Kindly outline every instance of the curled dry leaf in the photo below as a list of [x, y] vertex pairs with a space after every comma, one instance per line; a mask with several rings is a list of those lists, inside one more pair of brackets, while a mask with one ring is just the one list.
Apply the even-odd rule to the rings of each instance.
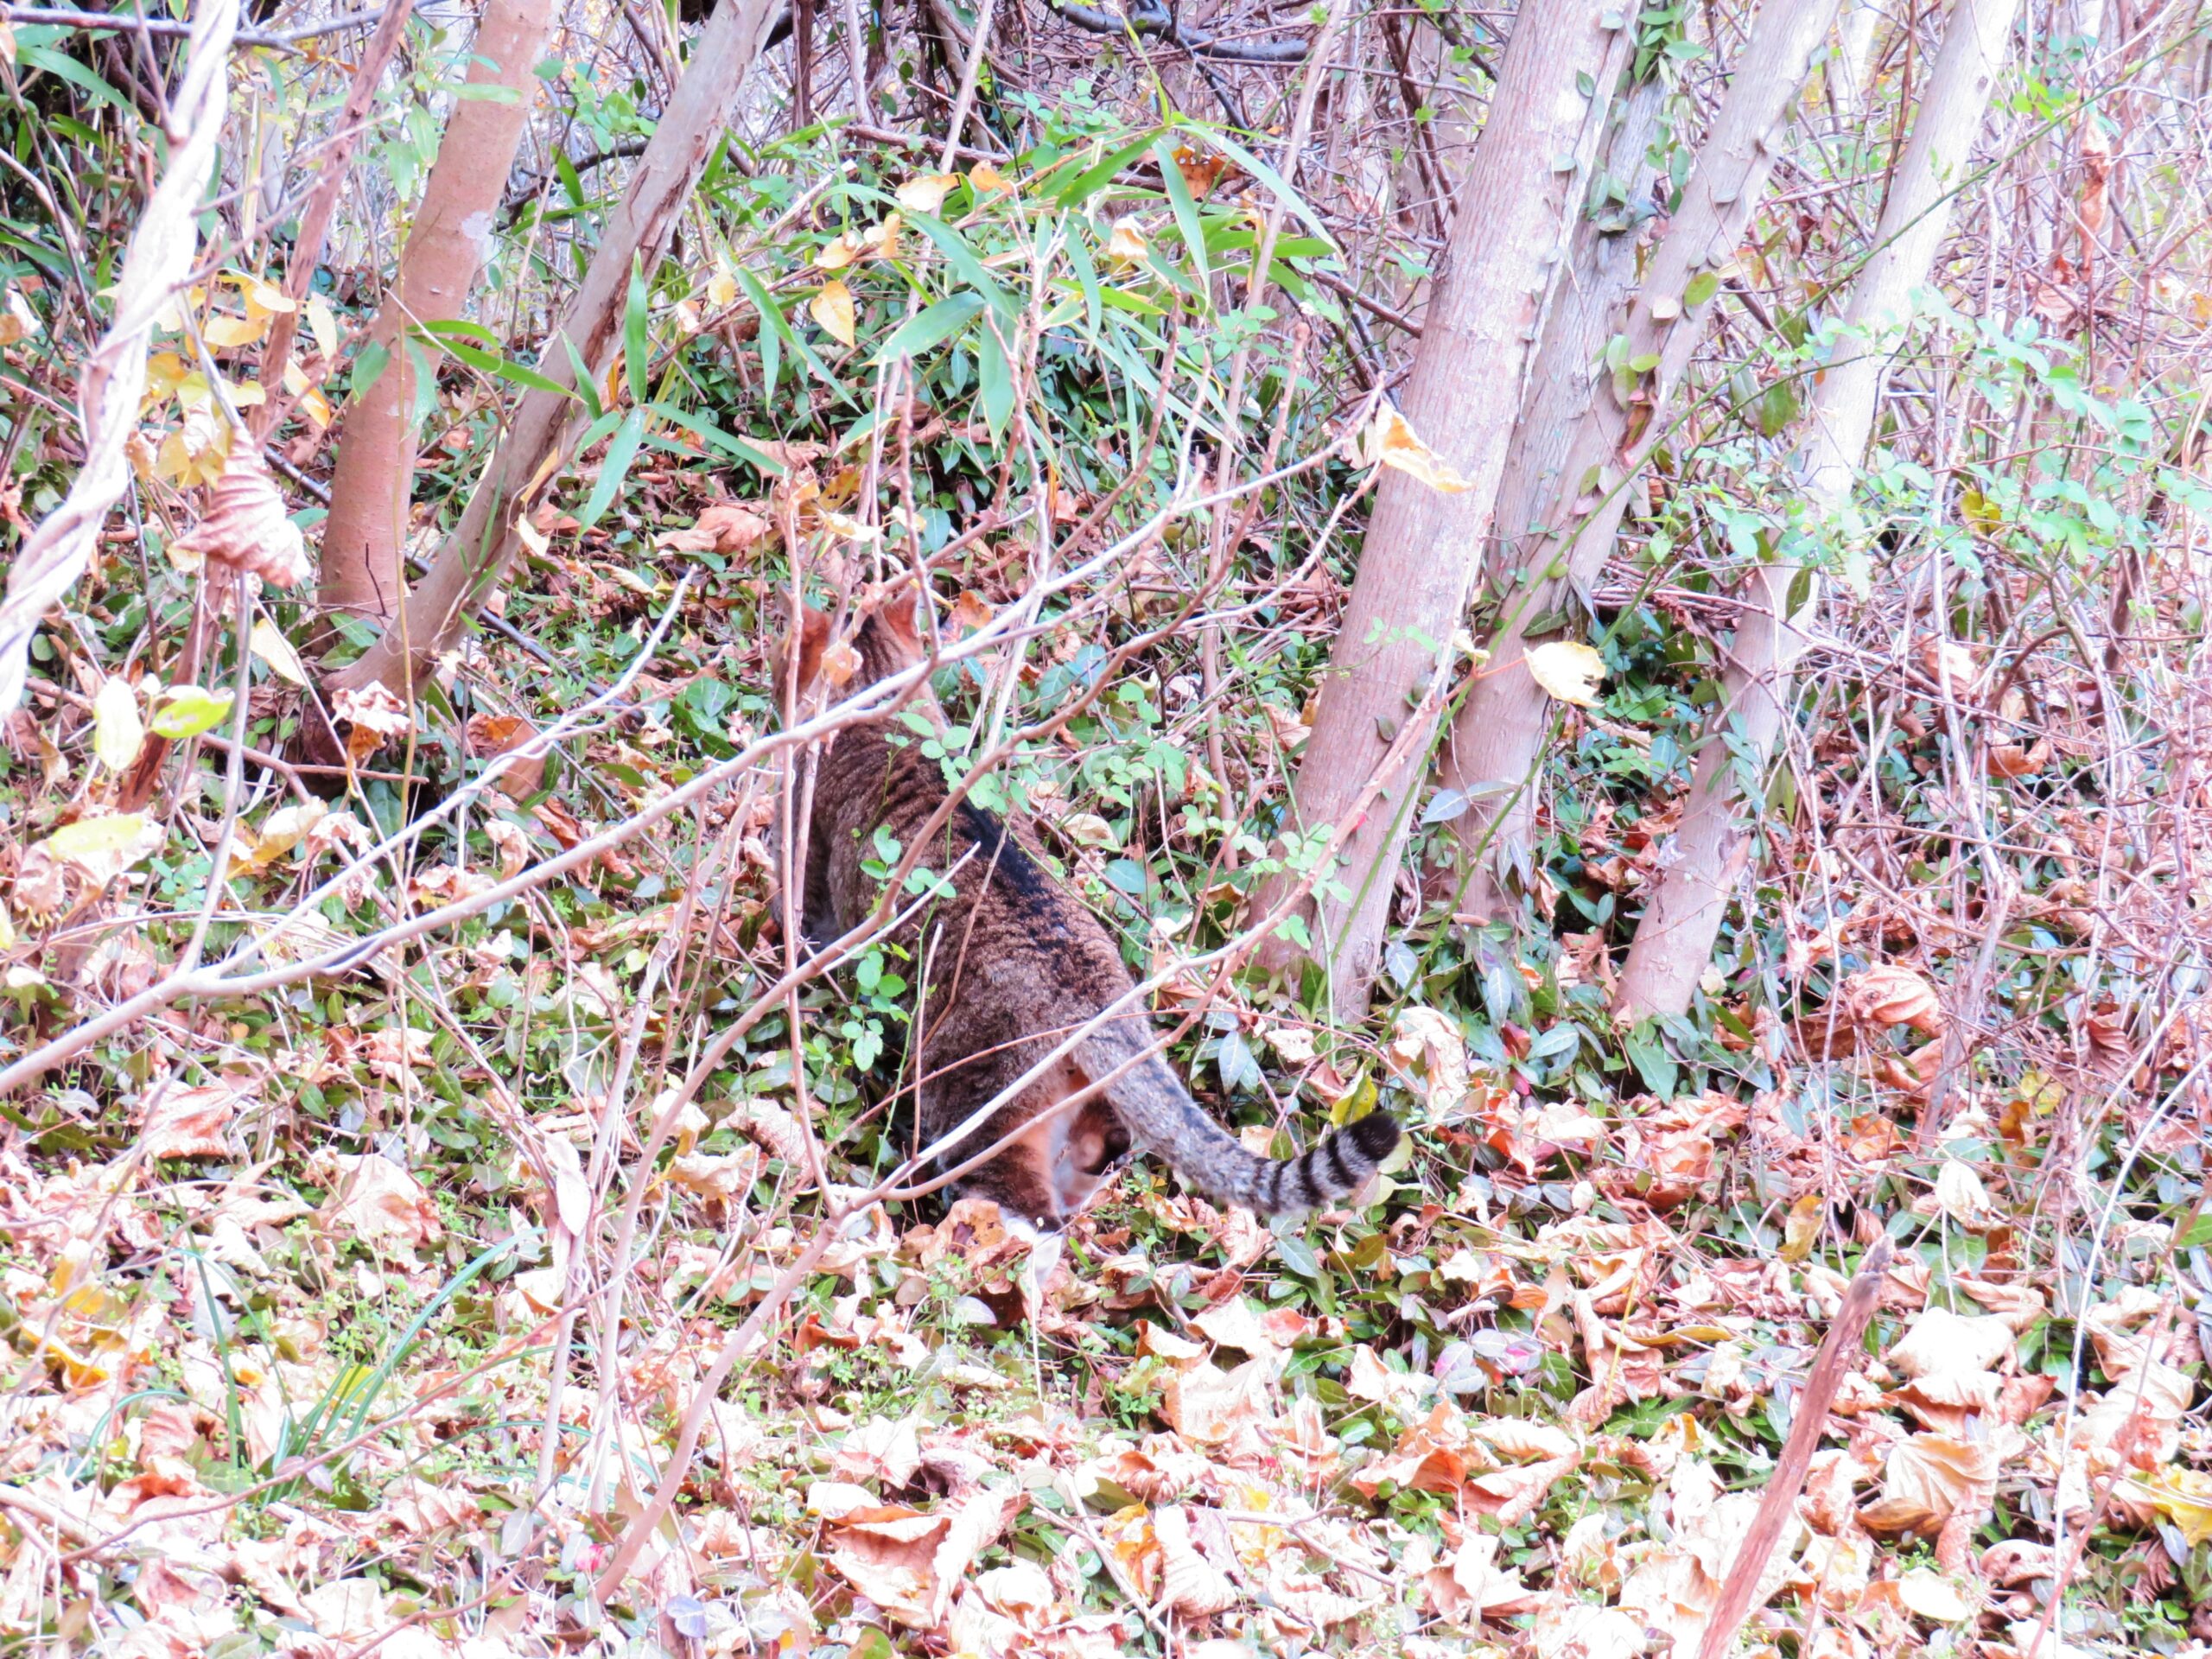
[[771, 517], [755, 507], [740, 503], [725, 501], [709, 505], [690, 528], [665, 532], [656, 538], [656, 546], [664, 550], [709, 552], [732, 556], [744, 553], [773, 530]]
[[528, 744], [537, 734], [529, 720], [518, 715], [500, 715], [480, 712], [471, 716], [463, 729], [464, 748], [470, 756], [486, 760], [501, 760], [501, 764], [486, 767], [486, 785], [515, 802], [522, 800], [543, 789], [547, 762], [544, 755], [500, 760]]
[[1988, 1548], [1980, 1559], [1980, 1576], [1993, 1586], [2008, 1588], [2039, 1579], [2055, 1576], [2055, 1554], [2047, 1543], [2010, 1538]]
[[1994, 1369], [2014, 1348], [2013, 1329], [1998, 1315], [1964, 1316], [1939, 1306], [1929, 1306], [1916, 1315], [1905, 1335], [1887, 1351], [1886, 1361], [1905, 1377], [1916, 1379], [1943, 1372], [1985, 1372]]
[[1446, 493], [1463, 493], [1471, 487], [1470, 482], [1434, 453], [1414, 432], [1402, 413], [1387, 402], [1379, 407], [1373, 423], [1361, 439], [1361, 460], [1363, 465], [1388, 467], [1405, 474], [1427, 486]]
[[1593, 648], [1581, 642], [1557, 640], [1539, 645], [1528, 651], [1525, 660], [1531, 676], [1549, 696], [1560, 701], [1582, 707], [1596, 707], [1605, 671], [1603, 657]]
[[225, 1132], [241, 1105], [251, 1103], [235, 1085], [226, 1082], [187, 1087], [167, 1082], [149, 1091], [145, 1105], [144, 1147], [150, 1159], [228, 1158], [233, 1154]]
[[749, 1147], [730, 1154], [693, 1154], [678, 1158], [670, 1166], [669, 1177], [675, 1185], [696, 1194], [727, 1204], [735, 1203], [748, 1194], [760, 1174], [762, 1161], [758, 1149]]
[[1972, 695], [1980, 673], [1974, 652], [1968, 646], [1954, 639], [1929, 639], [1921, 648], [1921, 664], [1929, 677], [1953, 697], [1963, 699]]
[[170, 556], [206, 560], [225, 569], [219, 574], [245, 572], [278, 588], [289, 590], [308, 578], [310, 568], [301, 532], [289, 518], [282, 497], [258, 453], [249, 443], [234, 443], [210, 497], [207, 511], [197, 525], [173, 544]]
[[831, 1564], [849, 1583], [898, 1622], [926, 1631], [943, 1624], [954, 1592], [967, 1575], [978, 1553], [999, 1539], [1027, 1499], [1020, 1494], [1002, 1495], [978, 1490], [947, 1501], [933, 1512], [923, 1513], [899, 1506], [851, 1509], [833, 1531], [828, 1549]]
[[1187, 1440], [1201, 1446], [1226, 1444], [1242, 1429], [1265, 1422], [1272, 1416], [1268, 1388], [1271, 1367], [1266, 1360], [1253, 1360], [1227, 1373], [1208, 1362], [1177, 1372], [1166, 1382], [1162, 1410], [1169, 1423]]
[[1980, 1514], [1991, 1506], [2005, 1447], [1997, 1435], [1986, 1440], [1969, 1440], [1930, 1432], [1910, 1436], [1890, 1449], [1881, 1493], [1873, 1503], [1859, 1510], [1860, 1525], [1875, 1535], [1935, 1535], [1955, 1513]]
[[1399, 1014], [1389, 1050], [1392, 1064], [1407, 1083], [1422, 1094], [1433, 1122], [1447, 1122], [1461, 1113], [1470, 1097], [1470, 1067], [1465, 1036], [1457, 1022], [1439, 1010], [1418, 1006], [1407, 1007]]
[[1915, 969], [1888, 963], [1850, 975], [1842, 984], [1842, 1002], [1849, 1017], [1864, 1027], [1884, 1028], [1906, 1026], [1930, 1038], [1941, 1034], [1945, 1020], [1936, 988]]
[[332, 695], [331, 709], [334, 718], [346, 726], [346, 746], [348, 756], [358, 762], [405, 735], [412, 725], [406, 705], [382, 684], [373, 683], [363, 688], [341, 687]]
[[1237, 1603], [1240, 1595], [1233, 1580], [1200, 1551], [1194, 1537], [1190, 1510], [1176, 1503], [1164, 1507], [1154, 1514], [1152, 1529], [1160, 1554], [1160, 1597], [1171, 1608], [1187, 1618], [1204, 1618], [1224, 1611]]
[[933, 214], [938, 212], [947, 196], [961, 182], [957, 174], [935, 173], [914, 176], [899, 185], [894, 194], [901, 207], [910, 211]]
[[437, 1240], [443, 1234], [437, 1213], [427, 1191], [410, 1173], [385, 1158], [374, 1154], [361, 1155], [335, 1154], [333, 1160], [339, 1174], [334, 1191], [324, 1207], [323, 1218], [328, 1228], [372, 1246], [409, 1249]]
[[1123, 266], [1141, 263], [1147, 255], [1148, 245], [1141, 224], [1135, 218], [1124, 216], [1115, 222], [1106, 249], [1108, 258]]

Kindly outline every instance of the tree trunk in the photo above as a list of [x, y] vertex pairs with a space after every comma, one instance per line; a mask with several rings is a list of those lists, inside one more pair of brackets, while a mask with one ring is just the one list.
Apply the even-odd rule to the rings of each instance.
[[[1555, 627], [1557, 615], [1598, 580], [1625, 510], [1628, 485], [1662, 438], [1679, 380], [1707, 330], [1722, 268], [1731, 261], [1761, 198], [1774, 159], [1776, 139], [1829, 31], [1838, 0], [1772, 0], [1761, 10], [1668, 232], [1654, 250], [1623, 327], [1625, 360], [1657, 359], [1648, 375], [1599, 376], [1611, 383], [1581, 397], [1580, 417], [1548, 467], [1534, 470], [1527, 507], [1508, 534], [1528, 529], [1505, 593], [1489, 664], [1459, 709], [1442, 764], [1443, 785], [1473, 801], [1457, 832], [1475, 862], [1465, 903], [1486, 914], [1502, 905], [1505, 874], [1525, 867], [1534, 825], [1537, 768], [1553, 713], [1548, 697], [1519, 665], [1529, 644]], [[1544, 385], [1583, 384], [1592, 356], [1579, 340], [1563, 344], [1580, 355], [1543, 359], [1536, 378]]]
[[[1840, 520], [1872, 428], [1887, 352], [1910, 320], [1911, 292], [1925, 283], [1948, 229], [1953, 192], [1961, 184], [2003, 63], [2018, 0], [1955, 0], [1868, 257], [1853, 279], [1844, 337], [1815, 389], [1802, 420], [1799, 446], [1806, 503], [1815, 524]], [[1763, 770], [1786, 719], [1791, 665], [1805, 646], [1796, 625], [1817, 599], [1818, 577], [1808, 569], [1777, 563], [1761, 568], [1750, 584], [1723, 679], [1724, 696], [1697, 754], [1684, 813], [1635, 937], [1621, 982], [1620, 1007], [1631, 1016], [1686, 1011], [1712, 955], [1735, 873], [1743, 867], [1748, 841], [1734, 821], [1736, 750], [1746, 747]], [[1801, 581], [1805, 585], [1795, 607], [1789, 599]]]
[[474, 42], [466, 86], [506, 95], [464, 97], [456, 100], [402, 256], [397, 276], [369, 332], [365, 348], [389, 353], [376, 383], [352, 401], [341, 420], [328, 514], [321, 543], [317, 598], [327, 614], [388, 623], [397, 613], [416, 454], [415, 365], [403, 338], [409, 324], [459, 320], [492, 246], [493, 222], [530, 114], [537, 80], [533, 72], [544, 51], [555, 19], [554, 0], [488, 0]]
[[[1446, 666], [1478, 571], [1532, 338], [1538, 334], [1609, 105], [1632, 50], [1631, 29], [1602, 28], [1598, 8], [1578, 0], [1528, 0], [1516, 18], [1484, 128], [1457, 195], [1451, 268], [1428, 310], [1403, 411], [1416, 434], [1468, 482], [1464, 493], [1443, 493], [1394, 468], [1384, 471], [1351, 601], [1322, 683], [1314, 731], [1297, 774], [1289, 824], [1302, 830], [1332, 823], [1350, 808], [1408, 717], [1409, 694], [1418, 696]], [[1314, 956], [1329, 963], [1338, 1011], [1353, 1018], [1365, 1008], [1421, 767], [1416, 760], [1388, 782], [1344, 851], [1349, 897], [1321, 896], [1307, 920]], [[1300, 953], [1280, 938], [1267, 948], [1272, 966], [1287, 967]], [[1279, 877], [1258, 899], [1263, 909], [1287, 880]], [[1580, 165], [1561, 170], [1563, 154]]]
[[[650, 279], [722, 129], [725, 116], [755, 56], [776, 0], [720, 0], [640, 162], [625, 198], [610, 216], [588, 267], [537, 367], [563, 386], [575, 383], [571, 353], [602, 379], [615, 352], [631, 274], [636, 270]], [[420, 586], [406, 596], [401, 615], [367, 653], [332, 677], [335, 685], [361, 687], [375, 682], [409, 697], [497, 584], [517, 546], [516, 521], [572, 454], [586, 423], [572, 416], [573, 402], [550, 391], [531, 389], [520, 397], [505, 437]]]

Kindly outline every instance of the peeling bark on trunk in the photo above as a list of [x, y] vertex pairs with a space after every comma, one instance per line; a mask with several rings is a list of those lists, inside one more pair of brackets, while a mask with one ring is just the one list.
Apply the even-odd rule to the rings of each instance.
[[[1873, 251], [1853, 279], [1845, 334], [1815, 391], [1800, 427], [1805, 499], [1813, 522], [1835, 524], [1848, 506], [1852, 483], [1870, 439], [1887, 357], [1910, 318], [1911, 291], [1925, 283], [1949, 226], [1953, 192], [1961, 184], [2004, 61], [2018, 0], [1956, 0], [1877, 229]], [[1724, 695], [1696, 757], [1688, 802], [1631, 946], [1621, 982], [1619, 1005], [1630, 1016], [1686, 1011], [1712, 956], [1734, 875], [1744, 865], [1749, 842], [1734, 820], [1738, 802], [1729, 722], [1740, 721], [1738, 741], [1764, 768], [1787, 717], [1791, 667], [1806, 644], [1797, 626], [1818, 600], [1818, 578], [1799, 566], [1764, 566], [1751, 581], [1723, 680]], [[1807, 586], [1793, 608], [1789, 597], [1802, 578]]]
[[342, 418], [327, 518], [321, 543], [318, 599], [327, 613], [387, 623], [397, 613], [416, 454], [415, 369], [401, 337], [407, 324], [459, 320], [492, 247], [493, 218], [530, 114], [537, 80], [533, 72], [545, 49], [556, 14], [551, 0], [490, 0], [479, 27], [465, 85], [511, 96], [474, 96], [456, 100], [403, 253], [397, 277], [369, 332], [366, 348], [389, 353], [376, 384], [349, 404]]
[[[1462, 844], [1475, 861], [1465, 903], [1486, 914], [1502, 906], [1504, 874], [1525, 866], [1534, 825], [1535, 774], [1553, 714], [1548, 696], [1520, 664], [1526, 650], [1556, 626], [1552, 620], [1591, 588], [1601, 572], [1627, 504], [1627, 488], [1665, 432], [1675, 390], [1710, 321], [1719, 287], [1717, 270], [1732, 260], [1765, 188], [1777, 137], [1828, 33], [1837, 0], [1772, 0], [1760, 13], [1668, 232], [1652, 252], [1640, 289], [1622, 324], [1628, 359], [1657, 358], [1657, 367], [1636, 380], [1625, 402], [1605, 382], [1581, 400], [1580, 417], [1550, 466], [1533, 477], [1509, 576], [1490, 663], [1457, 715], [1442, 764], [1443, 784], [1476, 801], [1457, 827]], [[1539, 364], [1539, 381], [1555, 385], [1586, 376], [1590, 355], [1547, 357]]]
[[[1415, 432], [1470, 483], [1464, 493], [1444, 494], [1395, 469], [1384, 473], [1349, 607], [1320, 690], [1316, 725], [1297, 776], [1289, 823], [1300, 830], [1331, 823], [1350, 809], [1408, 717], [1409, 704], [1445, 672], [1481, 559], [1532, 337], [1539, 332], [1612, 96], [1630, 59], [1632, 30], [1603, 29], [1598, 8], [1577, 0], [1531, 0], [1518, 14], [1483, 132], [1458, 192], [1451, 270], [1429, 310], [1403, 410]], [[1348, 1017], [1365, 1008], [1421, 769], [1417, 760], [1388, 782], [1345, 850], [1346, 899], [1324, 896], [1307, 921], [1315, 950], [1333, 972], [1332, 1001]], [[1298, 960], [1297, 948], [1280, 938], [1268, 942], [1266, 959], [1280, 969]], [[1562, 171], [1563, 154], [1580, 164]]]
[[[538, 365], [556, 384], [573, 384], [570, 351], [601, 378], [614, 356], [631, 273], [654, 271], [721, 130], [725, 115], [756, 56], [776, 0], [720, 0], [622, 200], [609, 218], [587, 271]], [[533, 389], [519, 398], [506, 434], [421, 584], [406, 596], [403, 615], [369, 652], [332, 677], [336, 685], [358, 687], [378, 682], [408, 697], [441, 654], [451, 646], [499, 580], [518, 546], [516, 521], [573, 453], [585, 426], [569, 398]]]

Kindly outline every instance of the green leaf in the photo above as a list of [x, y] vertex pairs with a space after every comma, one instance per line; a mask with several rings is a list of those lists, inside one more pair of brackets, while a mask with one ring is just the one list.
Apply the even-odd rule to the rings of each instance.
[[580, 529], [589, 529], [598, 522], [624, 482], [645, 434], [645, 410], [634, 408], [624, 416], [611, 442], [591, 494], [579, 518]]
[[931, 215], [909, 211], [907, 221], [921, 228], [938, 247], [955, 272], [974, 290], [986, 297], [999, 312], [1011, 320], [1020, 310], [1013, 296], [1000, 284], [961, 235], [951, 227]]
[[624, 355], [632, 403], [641, 407], [650, 402], [649, 377], [651, 363], [647, 329], [648, 307], [646, 286], [640, 270], [634, 264], [628, 284], [624, 321]]
[[371, 342], [364, 346], [357, 356], [352, 369], [348, 384], [348, 397], [357, 401], [365, 396], [380, 379], [390, 360], [389, 349], [379, 342]]
[[983, 310], [987, 301], [980, 294], [963, 293], [934, 303], [903, 324], [875, 354], [873, 361], [880, 365], [902, 357], [918, 355], [938, 345], [958, 332]]
[[572, 161], [562, 149], [556, 149], [554, 157], [556, 174], [572, 208], [582, 208], [587, 199], [580, 175]]
[[[576, 343], [564, 334], [561, 337], [561, 349], [569, 355], [569, 372], [575, 377], [576, 396], [583, 399], [584, 413], [596, 420], [607, 411], [599, 400], [599, 377], [591, 372], [591, 365], [584, 361], [584, 354], [576, 349]], [[539, 353], [537, 360], [543, 362], [545, 353]]]
[[1263, 183], [1292, 213], [1304, 223], [1333, 255], [1341, 251], [1337, 241], [1311, 207], [1292, 189], [1277, 171], [1245, 148], [1217, 131], [1194, 125], [1183, 128], [1195, 145], [1202, 143], [1229, 156], [1254, 178]]
[[1234, 1092], [1257, 1092], [1264, 1084], [1264, 1074], [1241, 1032], [1231, 1030], [1222, 1034], [1217, 1052], [1217, 1063], [1224, 1086]]
[[1149, 148], [1159, 129], [1111, 153], [1063, 186], [1058, 197], [1062, 207], [1080, 207], [1096, 192]]
[[497, 350], [501, 345], [500, 339], [493, 329], [484, 324], [466, 319], [429, 320], [414, 325], [416, 332], [442, 341], [458, 336], [473, 340], [486, 347]]
[[1678, 1065], [1667, 1050], [1654, 1025], [1647, 1020], [1630, 1031], [1623, 1046], [1647, 1088], [1663, 1101], [1672, 1099], [1679, 1072]]
[[1002, 437], [1014, 409], [1014, 393], [1012, 370], [1004, 349], [994, 331], [985, 328], [977, 337], [980, 399], [986, 421], [995, 439]]
[[1180, 168], [1176, 164], [1172, 144], [1164, 135], [1154, 143], [1152, 152], [1160, 168], [1178, 228], [1195, 270], [1201, 294], [1206, 294], [1210, 276], [1204, 226], [1197, 202], [1191, 194]]
[[139, 118], [137, 111], [107, 82], [67, 54], [42, 47], [24, 45], [20, 35], [16, 39], [18, 67], [26, 67], [43, 71], [73, 85], [98, 102], [106, 105], [121, 113], [135, 128]]
[[779, 383], [781, 358], [781, 341], [789, 332], [781, 315], [756, 276], [741, 267], [735, 274], [739, 283], [761, 319], [756, 335], [764, 381], [764, 397], [772, 397]]
[[1321, 1275], [1320, 1264], [1317, 1255], [1301, 1233], [1277, 1232], [1274, 1236], [1276, 1251], [1286, 1268], [1294, 1274], [1310, 1280], [1318, 1280]]
[[1719, 274], [1712, 270], [1705, 270], [1694, 276], [1686, 286], [1682, 299], [1685, 310], [1693, 310], [1708, 302], [1719, 290], [1722, 282]]
[[57, 830], [45, 843], [54, 856], [70, 859], [98, 858], [118, 854], [132, 846], [149, 823], [145, 813], [109, 814], [79, 820]]
[[1090, 249], [1084, 246], [1083, 237], [1072, 236], [1067, 239], [1068, 264], [1075, 268], [1076, 286], [1083, 289], [1083, 317], [1090, 326], [1090, 343], [1096, 345], [1098, 339], [1098, 265], [1091, 259]]
[[781, 477], [788, 469], [757, 448], [708, 421], [661, 400], [647, 406], [652, 416], [696, 435], [703, 442], [749, 466], [765, 476]]
[[179, 741], [205, 734], [229, 717], [234, 700], [231, 692], [213, 693], [194, 684], [167, 688], [147, 724], [154, 734], [170, 741]]
[[493, 378], [528, 389], [549, 392], [567, 400], [582, 401], [576, 390], [564, 385], [531, 366], [455, 340], [448, 339], [439, 342], [442, 349], [464, 364]]
[[1771, 438], [1778, 435], [1789, 428], [1798, 414], [1801, 405], [1794, 382], [1783, 378], [1769, 386], [1758, 404], [1756, 413], [1757, 426], [1762, 435]]

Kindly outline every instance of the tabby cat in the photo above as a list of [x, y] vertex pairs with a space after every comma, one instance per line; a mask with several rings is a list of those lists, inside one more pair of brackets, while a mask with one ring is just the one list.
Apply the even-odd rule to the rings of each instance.
[[[912, 951], [923, 992], [918, 1128], [925, 1146], [963, 1122], [1071, 1033], [1129, 992], [1133, 983], [1114, 937], [1076, 895], [1046, 870], [1024, 831], [964, 801], [948, 818], [922, 866], [950, 875], [953, 890], [891, 936]], [[1018, 1230], [1058, 1234], [1125, 1154], [1138, 1149], [1156, 1154], [1209, 1198], [1267, 1214], [1298, 1212], [1357, 1191], [1397, 1145], [1400, 1127], [1387, 1113], [1370, 1113], [1294, 1159], [1274, 1160], [1250, 1153], [1200, 1109], [1157, 1052], [1150, 1019], [1134, 1008], [1100, 1026], [939, 1160], [948, 1170], [1010, 1134], [1017, 1136], [993, 1160], [958, 1178], [948, 1195], [990, 1198]], [[816, 761], [804, 841], [803, 931], [817, 944], [847, 931], [872, 910], [880, 886], [862, 867], [878, 858], [879, 830], [906, 848], [949, 797], [944, 772], [895, 710], [838, 731]], [[854, 668], [838, 692], [849, 696], [925, 659], [920, 620], [912, 592], [866, 605], [837, 665]], [[793, 674], [802, 698], [815, 683], [832, 648], [830, 617], [807, 607], [795, 664], [785, 640], [779, 678]], [[1055, 1112], [1052, 1109], [1097, 1080], [1108, 1080], [1086, 1103]], [[933, 707], [920, 687], [903, 708]]]

